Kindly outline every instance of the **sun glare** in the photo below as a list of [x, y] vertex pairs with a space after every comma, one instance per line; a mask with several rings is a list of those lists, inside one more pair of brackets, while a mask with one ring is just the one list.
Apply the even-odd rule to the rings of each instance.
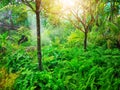
[[81, 7], [81, 2], [82, 4], [81, 0], [60, 0], [60, 2], [61, 2], [64, 14], [70, 14], [72, 10], [73, 11], [75, 11], [71, 13], [77, 12], [80, 16], [83, 12], [83, 9]]
[[63, 8], [67, 9], [73, 7], [75, 3], [74, 4], [74, 0], [61, 0], [61, 2], [63, 6]]

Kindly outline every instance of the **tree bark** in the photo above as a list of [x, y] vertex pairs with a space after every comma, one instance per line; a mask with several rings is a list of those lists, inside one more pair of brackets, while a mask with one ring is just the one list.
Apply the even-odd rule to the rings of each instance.
[[88, 50], [87, 49], [87, 34], [88, 34], [87, 30], [85, 30], [84, 35], [85, 35], [84, 38], [84, 51]]
[[[41, 35], [40, 30], [41, 32], [40, 27], [40, 10], [41, 4], [41, 0], [30, 0], [30, 2], [27, 0], [22, 0], [23, 3], [29, 7], [35, 12], [36, 16], [36, 21], [37, 35], [37, 50], [38, 64], [38, 68], [41, 72], [43, 70], [42, 65], [42, 60], [41, 47]], [[35, 1], [36, 5], [35, 3], [36, 8], [34, 9], [32, 5], [33, 4], [30, 4], [31, 1]]]
[[38, 62], [38, 66], [39, 70], [43, 71], [42, 70], [43, 68], [42, 67], [42, 60], [41, 47], [41, 41], [40, 28], [40, 12], [38, 11], [36, 11], [36, 19], [37, 33], [37, 50]]

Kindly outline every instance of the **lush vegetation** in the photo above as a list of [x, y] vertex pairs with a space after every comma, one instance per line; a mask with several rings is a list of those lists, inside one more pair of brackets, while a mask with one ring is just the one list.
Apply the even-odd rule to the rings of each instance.
[[[90, 0], [90, 2], [87, 0], [68, 0], [64, 1], [60, 0], [53, 0], [53, 3], [49, 0], [33, 0], [29, 1], [25, 0], [2, 0], [0, 3], [0, 56], [0, 90], [120, 90], [120, 23], [120, 0]], [[39, 19], [34, 15], [40, 14]], [[40, 30], [41, 28], [41, 32], [37, 33], [36, 30]], [[34, 6], [38, 4], [39, 8]], [[39, 59], [40, 52], [42, 54]], [[37, 23], [40, 21], [42, 23]]]

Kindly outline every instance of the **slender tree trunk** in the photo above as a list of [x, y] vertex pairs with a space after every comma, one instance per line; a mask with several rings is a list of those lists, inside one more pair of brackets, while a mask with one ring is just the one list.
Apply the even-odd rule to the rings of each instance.
[[36, 19], [37, 33], [37, 49], [38, 63], [39, 65], [38, 66], [39, 70], [42, 70], [42, 60], [41, 47], [41, 41], [40, 28], [40, 12], [38, 11], [36, 11]]
[[85, 35], [84, 38], [84, 51], [88, 50], [87, 49], [87, 32], [88, 34], [87, 30], [85, 30], [84, 35]]

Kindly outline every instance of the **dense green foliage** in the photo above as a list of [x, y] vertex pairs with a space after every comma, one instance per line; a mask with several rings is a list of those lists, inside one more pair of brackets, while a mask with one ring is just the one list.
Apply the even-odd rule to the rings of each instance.
[[[58, 41], [57, 40], [51, 45], [42, 47], [43, 54], [43, 58], [44, 70], [45, 71], [39, 72], [37, 68], [37, 63], [33, 54], [36, 51], [32, 52], [26, 52], [23, 45], [21, 46], [12, 47], [8, 45], [5, 47], [9, 48], [5, 53], [1, 53], [1, 56], [5, 56], [1, 59], [2, 65], [1, 63], [2, 67], [4, 66], [9, 73], [19, 73], [19, 75], [14, 84], [12, 88], [19, 90], [25, 90], [25, 89], [29, 90], [33, 90], [38, 88], [44, 90], [48, 89], [59, 90], [70, 90], [68, 89], [75, 90], [103, 90], [117, 90], [119, 89], [120, 81], [120, 59], [119, 61], [120, 56], [120, 52], [117, 48], [115, 49], [104, 49], [104, 47], [96, 46], [98, 47], [94, 46], [89, 47], [88, 51], [84, 53], [84, 50], [79, 48], [79, 46], [71, 46], [71, 44], [68, 44], [69, 42], [62, 44]], [[10, 88], [10, 86], [5, 86], [2, 88]], [[5, 36], [5, 34], [4, 34], [0, 37]], [[10, 42], [5, 40], [4, 42]], [[3, 75], [2, 72], [1, 75]], [[12, 79], [13, 78], [9, 79], [12, 80]]]
[[[83, 42], [85, 37], [83, 32], [77, 28], [71, 21], [61, 17], [59, 15], [63, 14], [62, 11], [62, 6], [57, 4], [60, 2], [52, 3], [51, 4], [50, 0], [44, 0], [42, 5], [43, 9], [41, 13], [41, 34], [42, 38], [41, 39], [42, 57], [43, 71], [39, 71], [38, 68], [37, 52], [36, 43], [36, 36], [35, 31], [36, 27], [35, 20], [35, 16], [32, 10], [27, 7], [21, 2], [17, 2], [14, 0], [10, 2], [9, 0], [0, 1], [0, 15], [2, 16], [0, 19], [0, 26], [2, 22], [5, 26], [0, 27], [0, 90], [120, 90], [120, 23], [120, 2], [116, 0], [117, 1], [99, 0], [101, 1], [95, 0], [90, 0], [98, 5], [96, 10], [93, 14], [87, 13], [88, 14], [86, 21], [83, 23], [88, 23], [87, 19], [91, 19], [88, 17], [94, 15], [95, 19], [93, 23], [89, 26], [88, 31], [89, 29], [87, 44], [87, 49], [85, 52], [83, 47], [84, 43]], [[28, 39], [28, 40], [20, 44], [18, 42], [24, 34]], [[13, 11], [11, 15], [10, 13], [10, 17], [4, 16], [7, 14], [8, 15], [9, 11]], [[15, 30], [7, 27], [8, 26], [15, 27]], [[30, 4], [34, 7], [34, 2]], [[77, 22], [81, 26], [81, 22]], [[1, 21], [4, 20], [4, 23]], [[111, 10], [116, 9], [113, 11]]]

